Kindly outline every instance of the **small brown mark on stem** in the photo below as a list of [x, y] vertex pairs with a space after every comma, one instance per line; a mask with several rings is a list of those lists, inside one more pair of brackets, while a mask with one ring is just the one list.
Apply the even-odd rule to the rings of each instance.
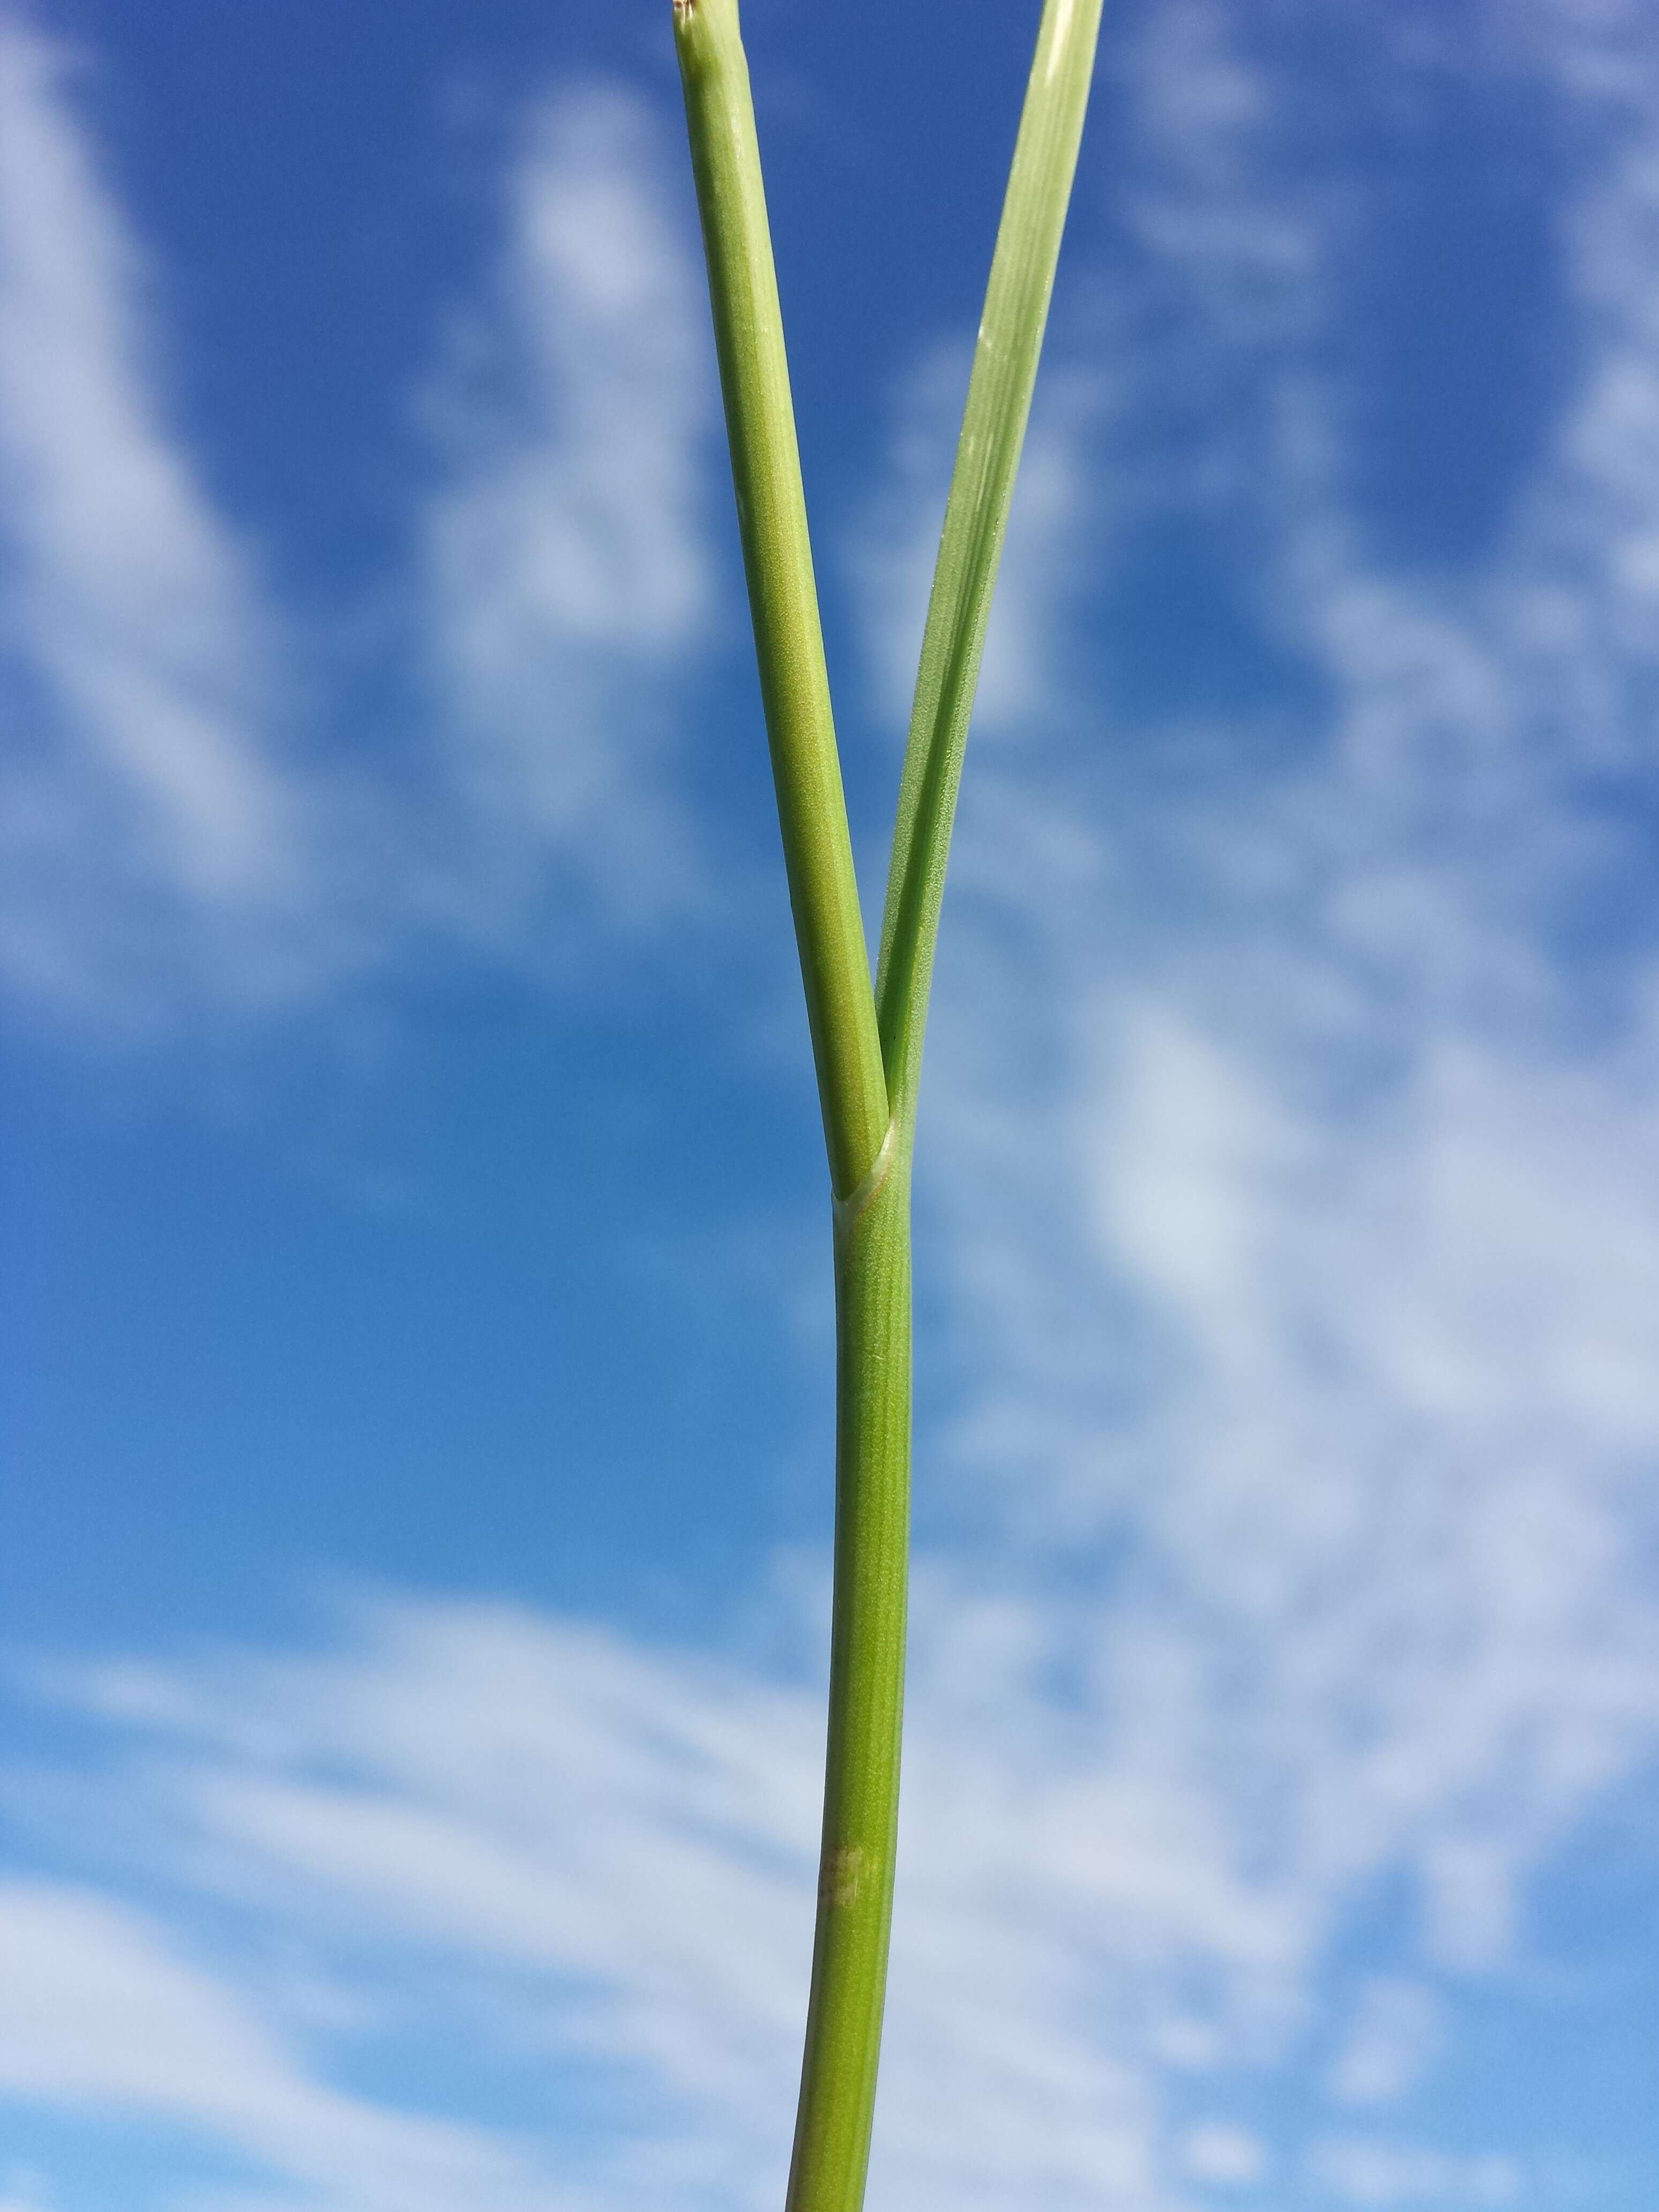
[[837, 1846], [823, 1863], [820, 1882], [822, 1901], [833, 1909], [846, 1909], [855, 1904], [868, 1877], [874, 1870], [874, 1854], [861, 1844], [849, 1843]]

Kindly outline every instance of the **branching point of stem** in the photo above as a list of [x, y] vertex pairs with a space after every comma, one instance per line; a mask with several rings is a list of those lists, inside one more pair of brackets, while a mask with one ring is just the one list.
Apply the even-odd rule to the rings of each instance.
[[867, 1174], [850, 1193], [834, 1200], [834, 1218], [837, 1235], [845, 1235], [874, 1200], [892, 1173], [902, 1136], [896, 1119], [890, 1120], [880, 1146]]

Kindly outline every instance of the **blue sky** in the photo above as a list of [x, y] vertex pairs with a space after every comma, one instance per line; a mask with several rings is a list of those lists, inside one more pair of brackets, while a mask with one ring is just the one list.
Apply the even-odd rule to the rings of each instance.
[[[830, 1321], [824, 1175], [735, 554], [665, 9], [64, 4], [0, 8], [0, 948], [8, 1368], [0, 1791], [0, 2212], [746, 2212], [781, 2199], [810, 1943], [827, 1586]], [[917, 1560], [902, 1861], [872, 2212], [1637, 2212], [1659, 2189], [1650, 2057], [1659, 2029], [1659, 19], [1622, 0], [1128, 0], [1112, 7], [970, 756], [939, 972], [919, 1152]], [[1035, 9], [746, 6], [861, 880], [877, 896], [933, 543]]]

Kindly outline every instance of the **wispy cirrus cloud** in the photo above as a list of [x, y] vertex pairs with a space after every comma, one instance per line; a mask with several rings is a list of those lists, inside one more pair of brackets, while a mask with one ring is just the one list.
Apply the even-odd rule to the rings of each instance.
[[15, 982], [49, 996], [95, 994], [148, 951], [181, 963], [212, 962], [223, 945], [201, 928], [208, 914], [236, 932], [250, 958], [249, 933], [291, 926], [309, 897], [307, 805], [272, 750], [283, 648], [251, 546], [222, 520], [171, 420], [146, 260], [72, 112], [67, 56], [19, 21], [0, 19], [0, 461], [7, 491], [1, 588], [6, 652], [5, 960]]
[[[222, 1650], [198, 1662], [61, 1669], [36, 1686], [106, 1731], [117, 1763], [90, 1785], [12, 1777], [12, 1810], [55, 1855], [68, 1850], [91, 1881], [138, 1881], [161, 1900], [152, 1910], [212, 1920], [221, 1975], [273, 2039], [302, 2040], [267, 1964], [295, 1944], [356, 1998], [362, 2020], [319, 2039], [336, 2063], [391, 2031], [420, 2046], [483, 2035], [503, 2070], [533, 2063], [558, 2113], [576, 2091], [612, 2116], [597, 2135], [558, 2118], [518, 2131], [550, 2180], [596, 2203], [766, 2203], [781, 2185], [807, 1965], [822, 1726], [818, 1687], [769, 1681], [728, 1662], [664, 1650], [520, 1609], [391, 1598], [355, 1608], [341, 1638], [301, 1654]], [[1011, 2192], [1054, 2208], [1159, 2201], [1158, 2097], [1121, 2040], [1145, 2002], [1170, 2008], [1163, 1971], [1171, 1948], [1256, 1963], [1279, 1955], [1290, 1931], [1279, 1908], [1211, 1863], [1183, 1791], [1098, 1773], [1097, 1729], [1065, 1725], [1024, 1677], [1052, 1641], [1039, 1613], [937, 1586], [922, 1593], [907, 1826], [906, 1907], [895, 1956], [889, 2081], [876, 2188], [892, 2201], [992, 2207]], [[46, 2041], [22, 2090], [86, 2108], [133, 2081], [132, 2102], [167, 2110], [173, 2076], [143, 2090], [149, 2045], [138, 2012], [106, 2005], [73, 2052]], [[177, 2109], [202, 2132], [218, 2132], [241, 2071], [235, 2042], [195, 2057], [196, 2102]], [[1109, 1863], [1093, 1847], [1103, 1820], [1117, 1839]], [[92, 1802], [121, 1812], [88, 1827]]]
[[0, 683], [7, 725], [3, 970], [27, 1002], [102, 1029], [140, 1027], [188, 1002], [254, 1012], [306, 1005], [443, 935], [534, 961], [551, 899], [576, 927], [638, 927], [705, 897], [689, 811], [674, 793], [672, 686], [697, 671], [717, 591], [707, 530], [712, 387], [686, 240], [665, 217], [654, 122], [634, 95], [599, 86], [527, 101], [503, 170], [498, 265], [453, 321], [446, 367], [427, 380], [425, 415], [441, 453], [402, 574], [390, 580], [425, 673], [424, 719], [389, 765], [327, 737], [334, 647], [283, 608], [249, 529], [230, 520], [198, 463], [149, 253], [96, 146], [68, 52], [15, 17], [0, 18], [0, 460], [9, 495], [0, 550]]
[[[545, 2120], [483, 2133], [465, 2155], [517, 2160], [562, 2202], [764, 2204], [781, 2185], [806, 1967], [822, 1715], [819, 1689], [519, 1608], [389, 1596], [349, 1608], [337, 1635], [301, 1650], [223, 1650], [183, 1660], [55, 1667], [31, 1686], [103, 1735], [109, 1755], [75, 1775], [9, 1777], [13, 1820], [80, 1883], [143, 1893], [149, 1944], [180, 1921], [219, 1989], [316, 2094], [338, 2069], [356, 2076], [386, 2039], [465, 2107], [469, 2093], [438, 2055], [462, 2039], [500, 2079], [532, 2071]], [[1096, 1608], [1020, 1600], [932, 1565], [919, 1587], [902, 1885], [875, 2202], [948, 2205], [1174, 2206], [1316, 2170], [1345, 2202], [1379, 2202], [1380, 2174], [1407, 2190], [1521, 2169], [1506, 2145], [1471, 2155], [1328, 2126], [1359, 2100], [1396, 2105], [1425, 2052], [1393, 1988], [1331, 1975], [1327, 1955], [1359, 1878], [1401, 1854], [1402, 1827], [1358, 1821], [1363, 1849], [1321, 1864], [1304, 1808], [1294, 1808], [1280, 1848], [1231, 1796], [1215, 1724], [1214, 1648], [1186, 1617], [1152, 1620], [1131, 1592], [1122, 1629], [1103, 1639]], [[299, 2093], [280, 2154], [241, 2111], [242, 2041], [186, 2042], [188, 2096], [147, 2070], [170, 2037], [105, 1996], [69, 2043], [40, 2042], [13, 2090], [76, 2109], [163, 2110], [204, 2141], [232, 2137], [281, 2169], [325, 2170], [332, 2138]], [[1307, 2039], [1345, 2054], [1322, 2134], [1254, 2118], [1263, 2086]], [[366, 2145], [425, 2126], [402, 2100], [356, 2117]], [[1462, 1765], [1428, 1790], [1418, 1827], [1458, 1815]], [[381, 2182], [341, 2165], [343, 2202], [374, 2203]], [[1304, 1743], [1305, 1783], [1330, 1770], [1334, 1747], [1316, 1733]], [[124, 1988], [121, 1945], [83, 1978]], [[1272, 1747], [1255, 1734], [1232, 1753], [1233, 1778]], [[280, 1968], [295, 1955], [310, 1962], [303, 1990]], [[12, 2002], [34, 2004], [26, 1972]]]
[[110, 2118], [165, 2122], [230, 2147], [337, 2205], [447, 2207], [465, 2192], [487, 2190], [494, 2200], [526, 2208], [550, 2201], [532, 2172], [510, 2148], [474, 2130], [392, 2112], [321, 2084], [297, 2063], [281, 2037], [223, 1978], [194, 1964], [145, 1916], [60, 1882], [15, 1882], [0, 1886], [0, 1940], [9, 1965], [0, 2005], [0, 2094]]
[[506, 240], [485, 295], [454, 323], [448, 363], [429, 404], [451, 462], [423, 517], [422, 586], [440, 709], [439, 750], [499, 870], [519, 847], [525, 866], [553, 860], [616, 910], [641, 916], [696, 896], [693, 842], [672, 797], [672, 687], [701, 657], [717, 599], [708, 542], [714, 396], [704, 312], [682, 229], [669, 222], [656, 125], [640, 101], [615, 89], [563, 94], [527, 117], [507, 191]]

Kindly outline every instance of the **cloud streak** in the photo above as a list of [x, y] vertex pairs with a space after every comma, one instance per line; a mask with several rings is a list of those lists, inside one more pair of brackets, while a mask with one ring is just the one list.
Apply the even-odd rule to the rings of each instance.
[[686, 242], [664, 216], [654, 123], [633, 95], [598, 86], [529, 101], [503, 185], [498, 265], [470, 307], [453, 312], [445, 368], [427, 380], [424, 415], [441, 456], [402, 573], [391, 580], [424, 671], [424, 719], [390, 769], [326, 728], [335, 648], [281, 608], [246, 531], [230, 523], [198, 463], [173, 381], [154, 266], [81, 115], [70, 55], [15, 19], [0, 16], [0, 465], [9, 496], [0, 550], [0, 699], [9, 724], [0, 968], [22, 1003], [117, 1034], [196, 1006], [264, 1013], [311, 1004], [440, 939], [544, 967], [550, 921], [635, 933], [708, 902], [694, 827], [673, 790], [675, 690], [697, 672], [717, 594], [707, 538], [711, 385]]
[[226, 1982], [179, 1957], [164, 1936], [137, 1914], [58, 1882], [9, 1883], [0, 1887], [0, 1939], [9, 1966], [0, 2006], [0, 2093], [77, 2110], [164, 2119], [233, 2146], [275, 2171], [322, 2191], [324, 2202], [366, 2207], [446, 2208], [475, 2190], [512, 2206], [548, 2203], [524, 2166], [506, 2149], [469, 2130], [390, 2113], [313, 2081]]
[[432, 410], [454, 459], [424, 519], [424, 580], [448, 774], [471, 805], [499, 862], [522, 840], [527, 860], [550, 853], [613, 910], [641, 918], [696, 896], [695, 860], [667, 791], [671, 687], [697, 659], [717, 600], [707, 540], [712, 392], [703, 313], [684, 240], [666, 218], [655, 125], [635, 98], [600, 88], [561, 95], [529, 118], [508, 187], [506, 240], [487, 302], [458, 320]]
[[0, 20], [0, 459], [8, 494], [3, 586], [7, 717], [15, 738], [7, 769], [5, 955], [15, 981], [76, 995], [125, 958], [128, 923], [164, 938], [173, 958], [211, 957], [207, 917], [240, 931], [288, 916], [307, 897], [304, 809], [270, 744], [281, 649], [251, 550], [223, 524], [179, 439], [162, 395], [150, 277], [143, 256], [71, 112], [65, 55], [16, 21]]
[[[389, 2033], [438, 2072], [458, 2036], [542, 2083], [531, 2108], [602, 2110], [602, 2131], [552, 2118], [507, 2141], [466, 2132], [451, 2160], [493, 2156], [592, 2205], [766, 2203], [781, 2185], [805, 1980], [822, 1722], [819, 1690], [507, 1607], [387, 1596], [351, 1607], [336, 1636], [300, 1654], [223, 1650], [182, 1662], [58, 1667], [33, 1686], [105, 1733], [110, 1757], [75, 1776], [10, 1778], [12, 1814], [79, 1882], [142, 1884], [162, 1914], [213, 1929], [219, 1989], [161, 1972], [158, 1940], [81, 1888], [46, 1898], [37, 1966], [74, 2012], [73, 2033], [37, 2039], [13, 2088], [73, 2106], [120, 2100], [269, 2150], [258, 2114], [282, 2106], [289, 2169], [331, 2174], [347, 2203], [382, 2202], [352, 2147], [420, 2142], [428, 2121], [400, 2109], [337, 2114], [319, 2080]], [[1400, 2089], [1401, 2007], [1374, 1983], [1316, 1999], [1314, 1977], [1340, 1920], [1339, 1873], [1266, 1855], [1178, 1731], [1200, 1650], [1176, 1623], [1156, 1646], [1139, 1620], [1113, 1650], [1133, 1672], [1062, 1705], [1048, 1686], [1100, 1651], [1094, 1616], [987, 1592], [932, 1567], [921, 1579], [887, 2075], [872, 2201], [933, 2205], [1174, 2206], [1285, 2166], [1297, 2150], [1240, 2125], [1235, 2100], [1317, 2021], [1326, 2039], [1358, 2006], [1334, 2111]], [[295, 1996], [271, 1964], [298, 1951], [349, 2003]], [[159, 1990], [155, 2033], [110, 1992]], [[218, 2006], [243, 2025], [207, 2035]], [[11, 2002], [36, 2004], [26, 1970]]]

